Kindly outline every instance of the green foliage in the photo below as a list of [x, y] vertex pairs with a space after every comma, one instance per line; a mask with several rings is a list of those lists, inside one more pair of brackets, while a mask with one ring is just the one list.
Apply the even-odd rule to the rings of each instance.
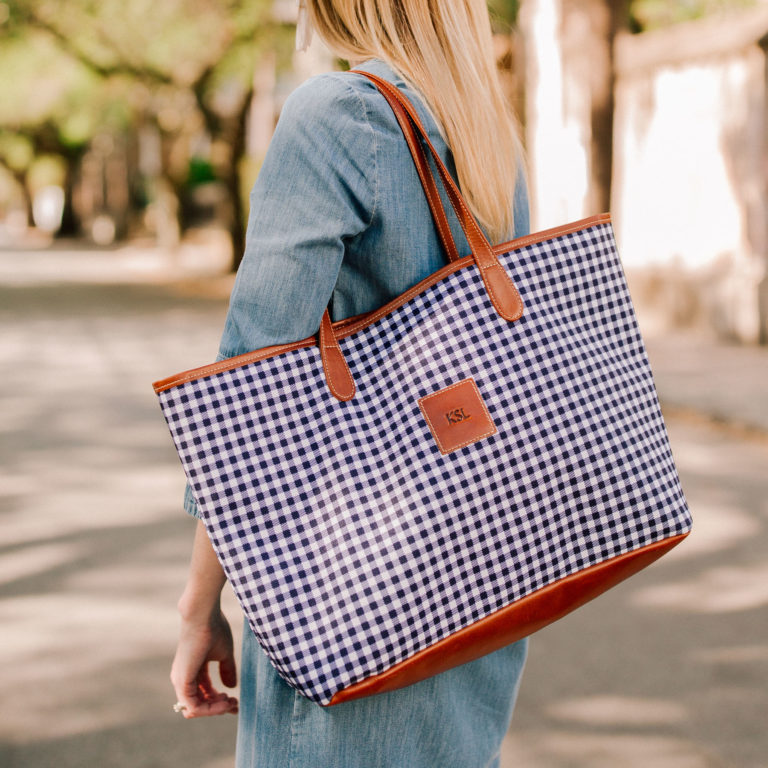
[[170, 93], [196, 89], [197, 96], [210, 104], [210, 92], [235, 82], [243, 93], [248, 90], [259, 51], [271, 42], [260, 32], [274, 25], [269, 18], [270, 0], [97, 0], [5, 0], [0, 3], [0, 68], [4, 74], [4, 84], [0, 92], [0, 126], [21, 128], [52, 120], [60, 127], [63, 141], [84, 142], [98, 130], [124, 128], [138, 113], [162, 109], [166, 96], [175, 106], [180, 101]]
[[217, 178], [212, 165], [207, 159], [198, 157], [192, 157], [189, 161], [187, 184], [193, 186], [213, 181]]
[[3, 73], [3, 86], [0, 90], [0, 124], [21, 126], [38, 123], [53, 116], [64, 114], [67, 110], [67, 102], [94, 85], [96, 79], [77, 62], [62, 55], [53, 41], [41, 33], [7, 39], [0, 47], [0, 69]]
[[201, 69], [217, 61], [238, 32], [253, 30], [264, 18], [265, 11], [269, 6], [266, 0], [247, 0], [224, 2], [217, 0], [104, 0], [9, 0], [11, 25], [17, 34], [31, 28], [46, 30], [57, 39], [62, 49], [88, 60], [107, 71], [117, 69], [130, 70], [139, 77], [190, 82]]
[[[213, 138], [223, 131], [225, 144], [231, 136], [231, 122], [248, 98], [257, 61], [265, 50], [275, 51], [278, 68], [289, 66], [292, 41], [290, 25], [272, 21], [272, 0], [53, 0], [0, 0], [0, 70], [4, 74], [0, 97], [0, 130], [5, 137], [16, 134], [25, 141], [0, 141], [0, 165], [30, 167], [32, 157], [18, 147], [32, 147], [34, 152], [58, 153], [72, 158], [98, 134], [130, 132], [133, 125], [155, 122], [167, 139], [182, 143], [205, 128]], [[181, 184], [187, 176], [186, 155], [174, 150], [166, 154], [174, 159], [162, 171]]]
[[488, 0], [488, 7], [491, 18], [493, 31], [497, 33], [507, 33], [516, 25], [520, 4], [520, 0]]
[[758, 0], [632, 0], [631, 5], [632, 24], [634, 31], [645, 31], [665, 27], [677, 23], [701, 18], [715, 13], [742, 9], [756, 5]]
[[31, 164], [34, 158], [34, 148], [31, 142], [25, 137], [19, 134], [0, 130], [0, 158], [3, 158], [5, 166], [11, 170], [21, 172], [28, 168]]
[[64, 182], [65, 172], [65, 168], [61, 158], [55, 156], [43, 155], [36, 158], [29, 169], [27, 176], [27, 183], [32, 193], [48, 185], [55, 185], [62, 186]]

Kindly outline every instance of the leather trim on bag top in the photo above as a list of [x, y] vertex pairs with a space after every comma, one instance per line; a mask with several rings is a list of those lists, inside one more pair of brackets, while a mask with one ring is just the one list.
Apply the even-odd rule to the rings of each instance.
[[[191, 381], [299, 349], [318, 345], [318, 340], [315, 335], [307, 338], [286, 344], [270, 346], [234, 357], [188, 370], [154, 382], [153, 387], [156, 394]], [[460, 269], [475, 265], [474, 258], [470, 255], [461, 258], [457, 261], [449, 263], [380, 308], [371, 312], [334, 322], [332, 325], [336, 339], [346, 338], [368, 326], [380, 318], [396, 310], [414, 296], [439, 282]], [[611, 214], [603, 213], [572, 223], [518, 238], [493, 247], [494, 255], [501, 255], [534, 244], [602, 224], [611, 222]]]

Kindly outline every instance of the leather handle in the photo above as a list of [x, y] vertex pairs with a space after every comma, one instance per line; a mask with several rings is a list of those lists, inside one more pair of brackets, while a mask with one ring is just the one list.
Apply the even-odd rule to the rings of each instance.
[[326, 307], [322, 317], [319, 333], [319, 343], [322, 363], [328, 387], [335, 398], [342, 402], [350, 400], [355, 396], [355, 383], [332, 327], [329, 311]]
[[[472, 251], [473, 257], [480, 271], [490, 299], [499, 315], [510, 322], [521, 318], [523, 311], [523, 304], [518, 292], [511, 279], [494, 254], [491, 246], [470, 211], [457, 187], [427, 135], [413, 106], [397, 87], [373, 74], [359, 70], [350, 70], [370, 79], [387, 100], [398, 118], [400, 110], [394, 105], [397, 104], [405, 112], [413, 126], [427, 146], [432, 155], [442, 182]], [[442, 203], [438, 197], [436, 203], [442, 208]]]
[[[516, 287], [494, 253], [491, 246], [465, 202], [459, 190], [428, 137], [418, 115], [409, 100], [391, 83], [367, 72], [350, 70], [369, 78], [382, 94], [392, 109], [404, 135], [424, 190], [430, 210], [449, 261], [453, 262], [460, 258], [432, 172], [429, 167], [421, 139], [425, 142], [434, 160], [443, 185], [472, 251], [472, 256], [480, 272], [492, 304], [501, 317], [509, 321], [515, 321], [523, 315], [523, 304]], [[330, 391], [340, 402], [351, 400], [355, 394], [354, 381], [334, 332], [327, 307], [322, 316], [319, 334], [319, 343], [324, 371]]]

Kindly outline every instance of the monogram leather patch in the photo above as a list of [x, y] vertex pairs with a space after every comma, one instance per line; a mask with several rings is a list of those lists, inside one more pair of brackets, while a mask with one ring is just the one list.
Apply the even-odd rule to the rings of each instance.
[[467, 378], [419, 399], [418, 403], [441, 453], [445, 455], [496, 433], [496, 429], [475, 382], [472, 378]]

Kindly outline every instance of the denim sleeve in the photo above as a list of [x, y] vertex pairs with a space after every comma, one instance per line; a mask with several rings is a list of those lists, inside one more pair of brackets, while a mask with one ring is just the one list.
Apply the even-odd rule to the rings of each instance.
[[294, 341], [315, 333], [333, 292], [345, 249], [345, 242], [359, 234], [370, 224], [375, 208], [376, 172], [375, 138], [362, 101], [346, 79], [331, 74], [314, 77], [295, 90], [286, 102], [252, 195], [245, 253], [234, 286], [219, 353], [228, 357], [270, 345]]
[[[293, 91], [285, 103], [250, 198], [250, 210], [244, 255], [234, 284], [217, 359], [222, 359], [271, 345], [290, 342], [310, 336], [318, 330], [322, 315], [332, 296], [347, 241], [368, 227], [375, 211], [377, 183], [376, 140], [364, 103], [348, 79], [332, 73], [313, 77]], [[184, 497], [184, 509], [195, 517], [200, 517], [191, 487], [187, 486]]]
[[513, 211], [514, 221], [514, 238], [522, 237], [530, 234], [530, 209], [527, 180], [525, 171], [521, 157], [519, 167], [514, 196], [514, 207]]

